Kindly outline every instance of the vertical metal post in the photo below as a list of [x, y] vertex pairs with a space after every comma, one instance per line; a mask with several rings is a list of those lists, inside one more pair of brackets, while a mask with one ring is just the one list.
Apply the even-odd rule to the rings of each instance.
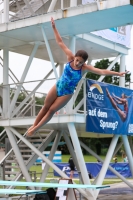
[[[78, 163], [81, 173], [84, 185], [85, 184], [91, 185], [91, 184], [88, 174], [87, 170], [83, 156], [80, 145], [76, 131], [74, 124], [75, 123], [68, 123], [68, 127], [70, 134], [72, 140], [76, 155]], [[93, 197], [93, 193], [92, 189], [88, 190], [90, 191], [86, 190], [90, 193], [91, 197]]]
[[[3, 116], [4, 118], [8, 118], [9, 116], [8, 117], [9, 109], [9, 86], [7, 85], [9, 82], [8, 72], [9, 68], [9, 51], [6, 49], [4, 49], [3, 52]], [[7, 86], [4, 86], [5, 85]]]
[[[73, 53], [74, 54], [75, 54], [76, 42], [76, 38], [74, 35], [73, 37], [69, 37], [69, 48]], [[66, 106], [67, 108], [67, 112], [68, 114], [72, 113], [72, 109], [74, 102], [73, 103], [74, 99], [73, 101], [73, 95], [72, 97], [69, 102], [68, 102]]]
[[49, 12], [53, 11], [56, 4], [57, 0], [52, 0], [48, 10], [47, 12]]
[[[50, 154], [48, 158], [51, 162], [57, 149], [58, 145], [59, 142], [61, 137], [61, 133], [58, 133], [56, 136], [56, 137], [53, 144], [52, 148], [50, 152]], [[47, 175], [48, 171], [50, 167], [47, 163], [45, 166], [45, 170], [44, 170], [40, 179], [40, 182], [44, 182], [45, 179]]]
[[132, 175], [133, 178], [133, 158], [131, 150], [127, 136], [128, 135], [124, 135], [122, 136], [124, 147], [126, 152], [126, 156], [127, 155], [130, 168]]
[[[7, 133], [9, 139], [13, 149], [14, 153], [15, 154], [20, 167], [23, 174], [27, 182], [32, 182], [31, 178], [26, 167], [23, 159], [19, 149], [16, 141], [13, 134], [12, 133], [9, 128], [6, 127], [5, 129]], [[34, 189], [33, 187], [30, 188]]]
[[[103, 165], [101, 169], [98, 177], [97, 178], [96, 182], [94, 182], [98, 185], [101, 185], [103, 181], [107, 171], [110, 161], [113, 155], [114, 150], [116, 146], [119, 136], [120, 135], [114, 135], [114, 137], [113, 137], [109, 148], [105, 159]], [[95, 191], [95, 197], [97, 197], [99, 192], [99, 190]]]
[[18, 86], [12, 101], [11, 103], [10, 110], [10, 114], [13, 110], [18, 97], [20, 91], [22, 86], [27, 74], [33, 59], [35, 55], [39, 45], [39, 43], [36, 43], [29, 58], [23, 73], [20, 81], [21, 82]]
[[9, 21], [9, 0], [4, 0], [4, 23], [8, 23]]
[[63, 1], [65, 0], [61, 0], [61, 7], [62, 11], [64, 7]]
[[57, 70], [56, 70], [55, 66], [54, 61], [50, 47], [46, 36], [45, 31], [43, 26], [41, 26], [41, 28], [43, 36], [46, 46], [50, 60], [52, 65], [55, 76], [56, 80], [58, 80]]
[[77, 0], [70, 0], [70, 7], [78, 6], [77, 5]]
[[[61, 64], [60, 62], [59, 67], [59, 78], [62, 74], [64, 69], [64, 64]], [[64, 112], [64, 108], [60, 109], [60, 114], [63, 114]]]
[[[124, 182], [130, 187], [133, 189], [133, 187], [132, 183], [131, 183], [127, 180], [126, 179], [125, 177], [124, 177], [119, 173], [112, 167], [111, 167], [109, 164], [108, 169], [112, 172], [119, 178]], [[80, 141], [81, 146], [85, 149], [86, 149], [87, 153], [88, 152], [96, 158], [98, 159], [96, 160], [98, 160], [102, 163], [104, 163], [104, 161], [93, 151], [86, 145], [82, 142]], [[93, 183], [94, 184], [95, 184], [98, 177], [99, 176], [97, 176]]]
[[[125, 55], [122, 55], [120, 58], [120, 72], [124, 72], [125, 70]], [[119, 80], [119, 86], [121, 87], [125, 87], [125, 77], [120, 77]]]
[[63, 134], [64, 138], [66, 143], [71, 156], [72, 156], [72, 157], [74, 161], [74, 163], [77, 169], [77, 171], [81, 171], [80, 170], [76, 156], [75, 152], [73, 148], [70, 140], [66, 132], [64, 133]]
[[[122, 135], [123, 142], [126, 152], [128, 159], [129, 164], [132, 175], [133, 177], [133, 167], [132, 162], [133, 164], [133, 158], [130, 146], [128, 140], [127, 135]], [[126, 71], [125, 70], [125, 55], [123, 55], [122, 57], [121, 55], [120, 62], [120, 72]], [[119, 86], [124, 87], [125, 87], [125, 77], [120, 77]]]
[[76, 49], [76, 37], [74, 36], [70, 37], [69, 38], [69, 48], [73, 53], [74, 55], [76, 52], [75, 53]]
[[35, 102], [36, 104], [35, 97], [35, 93], [33, 96], [33, 113], [32, 113], [35, 118], [36, 113], [35, 112]]
[[84, 98], [84, 115], [86, 118], [86, 79], [84, 77], [84, 83], [83, 87], [84, 85], [84, 90], [83, 94]]

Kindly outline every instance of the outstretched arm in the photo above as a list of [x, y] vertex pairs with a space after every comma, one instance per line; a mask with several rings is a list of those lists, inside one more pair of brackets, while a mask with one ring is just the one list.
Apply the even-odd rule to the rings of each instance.
[[57, 29], [56, 28], [55, 23], [53, 18], [51, 18], [51, 22], [55, 37], [57, 44], [59, 45], [66, 55], [68, 59], [68, 61], [70, 61], [74, 59], [74, 55], [73, 54], [64, 43]]
[[106, 70], [104, 70], [96, 68], [90, 65], [84, 64], [84, 69], [93, 73], [101, 75], [112, 75], [113, 77], [113, 75], [117, 76], [121, 76], [121, 77], [125, 75], [127, 73], [128, 73], [128, 71], [126, 72], [117, 72], [104, 69]]

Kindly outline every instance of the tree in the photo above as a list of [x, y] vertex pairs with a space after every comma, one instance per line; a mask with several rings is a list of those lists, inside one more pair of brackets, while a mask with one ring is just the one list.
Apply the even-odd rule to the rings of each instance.
[[[101, 60], [97, 62], [96, 61], [95, 67], [101, 69], [107, 69], [112, 62], [113, 61], [109, 61], [109, 59], [104, 59], [102, 60]], [[105, 76], [105, 79], [104, 77], [103, 82], [110, 83], [110, 84], [119, 85], [119, 77], [117, 76]], [[95, 80], [99, 80], [97, 79], [101, 76], [100, 75], [94, 74], [90, 72], [88, 72], [86, 76], [86, 78], [92, 79]], [[131, 74], [126, 74], [125, 79], [125, 85], [126, 87], [129, 86], [129, 85], [131, 78], [130, 79]], [[120, 66], [118, 62], [116, 63], [115, 64], [111, 71], [114, 71], [119, 72]]]

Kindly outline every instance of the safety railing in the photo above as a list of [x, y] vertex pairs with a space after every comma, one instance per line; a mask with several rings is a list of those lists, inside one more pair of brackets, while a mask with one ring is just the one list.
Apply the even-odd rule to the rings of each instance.
[[[37, 82], [42, 82], [45, 80], [38, 80], [34, 81], [29, 81], [21, 83], [14, 83], [6, 85], [0, 85], [1, 91], [2, 94], [3, 88], [8, 88], [8, 91], [7, 96], [3, 97], [3, 96], [4, 95], [0, 94], [2, 97], [2, 101], [4, 101], [4, 98], [9, 98], [9, 103], [7, 111], [8, 115], [8, 117], [6, 117], [2, 115], [0, 117], [2, 119], [21, 118], [26, 117], [33, 117], [37, 116], [37, 115], [41, 109], [43, 107], [45, 98], [47, 94], [45, 93], [34, 91], [34, 89], [31, 91], [26, 90], [26, 84], [31, 84]], [[74, 94], [68, 104], [64, 106], [65, 107], [55, 113], [55, 115], [58, 114], [75, 114], [77, 113], [86, 115], [86, 97], [85, 99], [86, 93], [86, 80], [84, 77], [79, 83], [79, 84]], [[21, 90], [16, 101], [14, 108], [12, 112], [10, 112], [10, 106], [12, 103], [13, 99], [17, 92], [17, 86], [21, 85], [21, 84], [25, 85], [25, 88], [21, 87]], [[42, 88], [48, 86], [50, 80], [55, 80], [53, 79], [46, 79], [45, 82], [47, 83], [41, 85]], [[1, 104], [1, 108], [2, 110], [2, 105]], [[4, 111], [0, 112], [2, 113]]]
[[[18, 0], [20, 1], [15, 0], [13, 1], [7, 1], [7, 4], [4, 4], [4, 0], [0, 5], [0, 23], [5, 23], [4, 19], [7, 18], [6, 20], [11, 21], [16, 21], [27, 18], [45, 14], [53, 11], [60, 10], [58, 9], [64, 10], [70, 7], [80, 6], [80, 5], [84, 4], [97, 3], [97, 0], [87, 0], [89, 1], [83, 0], [59, 0], [61, 1], [55, 0]], [[98, 1], [103, 2], [106, 0], [98, 0]], [[8, 14], [8, 17], [4, 17], [7, 16]], [[6, 8], [9, 7], [9, 9]], [[9, 13], [6, 13], [7, 12]]]

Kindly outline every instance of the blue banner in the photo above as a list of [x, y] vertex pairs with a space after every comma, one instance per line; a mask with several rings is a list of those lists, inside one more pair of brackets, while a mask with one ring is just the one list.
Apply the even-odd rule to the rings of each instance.
[[123, 88], [113, 85], [95, 81], [96, 80], [87, 80], [86, 85], [87, 83], [86, 96], [87, 113], [86, 122], [86, 131], [89, 132], [109, 134], [131, 135], [133, 135], [133, 90], [127, 89], [128, 88]]
[[[129, 165], [128, 163], [110, 163], [110, 166], [113, 168], [123, 176], [126, 177], [132, 177], [132, 176]], [[96, 177], [99, 173], [102, 167], [102, 163], [86, 163], [86, 167], [88, 172], [94, 177]], [[55, 163], [56, 166], [63, 171], [69, 176], [70, 176], [70, 169], [69, 164], [65, 163]], [[105, 177], [106, 178], [116, 178], [117, 176], [109, 170], [108, 169]], [[76, 169], [75, 167], [74, 176], [75, 178], [79, 176], [79, 174]], [[60, 176], [55, 170], [54, 172], [54, 176]]]

